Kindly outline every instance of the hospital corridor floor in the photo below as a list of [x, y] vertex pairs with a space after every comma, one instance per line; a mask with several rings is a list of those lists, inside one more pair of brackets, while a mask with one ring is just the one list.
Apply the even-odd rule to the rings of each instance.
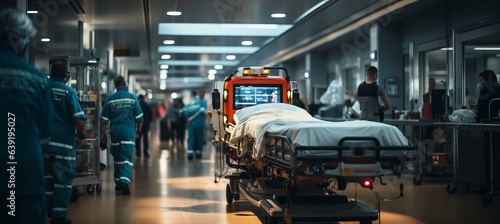
[[[161, 150], [156, 130], [152, 130], [150, 148], [151, 156], [147, 158], [141, 157], [135, 157], [131, 188], [131, 195], [123, 195], [115, 193], [113, 178], [113, 167], [108, 166], [101, 174], [102, 184], [102, 191], [99, 193], [87, 194], [83, 185], [79, 187], [80, 195], [78, 200], [70, 204], [68, 217], [75, 224], [113, 223], [120, 224], [251, 224], [263, 223], [265, 219], [262, 210], [252, 204], [243, 196], [231, 204], [227, 204], [225, 193], [226, 185], [229, 181], [223, 178], [218, 183], [214, 183], [214, 171], [217, 167], [215, 150], [209, 141], [205, 146], [202, 159], [187, 160], [184, 146], [169, 145], [167, 150]], [[411, 179], [413, 175], [408, 173], [404, 178], [404, 198], [381, 202], [380, 220], [372, 223], [398, 224], [407, 223], [500, 223], [500, 198], [496, 198], [492, 206], [486, 207], [481, 204], [481, 196], [477, 193], [465, 193], [465, 191], [449, 194], [446, 190], [448, 181], [427, 181], [424, 176], [424, 182], [420, 185], [413, 185]], [[365, 189], [350, 183], [343, 193], [364, 203], [372, 208], [376, 207], [375, 191], [385, 199], [399, 195], [399, 183], [396, 179], [382, 187], [377, 180], [373, 190]], [[343, 223], [358, 223], [356, 222], [339, 222]]]

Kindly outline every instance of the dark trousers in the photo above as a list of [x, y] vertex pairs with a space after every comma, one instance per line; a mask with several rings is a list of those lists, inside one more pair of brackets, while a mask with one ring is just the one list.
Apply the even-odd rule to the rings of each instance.
[[142, 146], [143, 146], [142, 150], [144, 153], [144, 155], [149, 155], [148, 151], [149, 147], [149, 137], [148, 135], [149, 131], [149, 127], [144, 127], [143, 125], [140, 136], [136, 139], [136, 145], [135, 143], [136, 149], [136, 155], [141, 155], [141, 139], [142, 141]]
[[[12, 212], [9, 207], [5, 206], [0, 209], [0, 223], [11, 224], [31, 224], [35, 223], [40, 224], [46, 224], [46, 199], [45, 195], [31, 195], [16, 193], [15, 196], [15, 212]], [[0, 197], [7, 202], [7, 198], [11, 197], [11, 195], [2, 193], [1, 192]], [[14, 214], [14, 216], [9, 214]]]

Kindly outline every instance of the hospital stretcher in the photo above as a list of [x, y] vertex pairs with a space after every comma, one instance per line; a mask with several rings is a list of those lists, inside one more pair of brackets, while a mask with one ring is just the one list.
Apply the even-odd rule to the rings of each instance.
[[[349, 183], [359, 183], [362, 187], [373, 189], [373, 182], [378, 178], [383, 185], [382, 177], [389, 175], [402, 176], [405, 162], [413, 158], [412, 150], [415, 149], [396, 127], [370, 121], [332, 122], [322, 121], [311, 116], [305, 111], [292, 105], [286, 104], [286, 98], [282, 99], [281, 103], [258, 104], [232, 111], [232, 115], [226, 111], [214, 111], [211, 115], [224, 114], [224, 119], [214, 119], [214, 127], [218, 127], [217, 122], [225, 121], [216, 131], [217, 141], [222, 149], [220, 160], [230, 167], [236, 169], [234, 173], [223, 175], [230, 181], [226, 188], [226, 197], [228, 204], [239, 199], [241, 193], [253, 204], [261, 208], [266, 217], [266, 223], [277, 223], [282, 220], [289, 221], [358, 221], [362, 223], [370, 223], [378, 218], [379, 211], [343, 194]], [[231, 95], [220, 101], [228, 102]], [[404, 193], [400, 185], [400, 197]], [[224, 86], [224, 92], [231, 87]], [[229, 114], [232, 122], [227, 122]], [[267, 81], [264, 77], [261, 81]]]

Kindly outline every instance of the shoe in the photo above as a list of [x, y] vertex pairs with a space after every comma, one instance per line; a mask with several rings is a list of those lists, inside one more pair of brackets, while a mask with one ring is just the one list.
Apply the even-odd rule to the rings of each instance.
[[103, 163], [100, 163], [100, 171], [103, 171], [106, 167], [107, 166]]
[[196, 152], [196, 159], [201, 159], [202, 157], [202, 153], [200, 152]]
[[122, 195], [130, 195], [130, 190], [128, 185], [123, 183], [119, 183], [119, 184], [115, 186], [115, 191], [120, 191]]
[[49, 223], [54, 224], [70, 224], [72, 223], [70, 219], [62, 218], [52, 218], [51, 222]]

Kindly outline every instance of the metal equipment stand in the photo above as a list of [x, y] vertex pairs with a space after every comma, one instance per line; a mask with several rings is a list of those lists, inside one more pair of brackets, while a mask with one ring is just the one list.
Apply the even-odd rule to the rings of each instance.
[[101, 77], [99, 73], [100, 66], [99, 58], [91, 58], [67, 56], [60, 56], [50, 58], [49, 64], [52, 64], [58, 61], [65, 61], [68, 65], [71, 76], [71, 80], [67, 84], [71, 86], [76, 91], [80, 101], [81, 106], [86, 116], [85, 124], [86, 144], [76, 149], [76, 173], [73, 182], [73, 190], [70, 201], [74, 202], [78, 200], [80, 195], [79, 186], [85, 186], [87, 194], [92, 194], [95, 192], [100, 193], [102, 189], [102, 181], [100, 175], [100, 148], [99, 144], [100, 140], [100, 128], [99, 116], [101, 112]]

